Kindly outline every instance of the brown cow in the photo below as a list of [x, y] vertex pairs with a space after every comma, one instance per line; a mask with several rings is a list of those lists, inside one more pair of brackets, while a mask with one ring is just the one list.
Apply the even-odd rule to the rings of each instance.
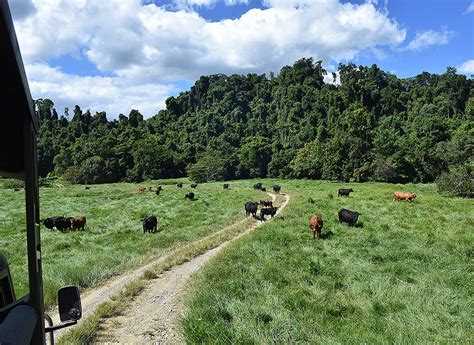
[[309, 225], [310, 229], [313, 233], [313, 239], [320, 236], [323, 225], [323, 221], [321, 216], [317, 215], [315, 215], [311, 217]]
[[141, 187], [137, 190], [140, 192], [145, 192], [146, 190], [146, 188], [145, 187]]
[[86, 217], [82, 216], [78, 218], [70, 218], [72, 229], [78, 229], [84, 230], [84, 229], [86, 225]]
[[265, 207], [271, 207], [273, 206], [273, 202], [271, 201], [263, 200], [263, 199], [259, 201], [259, 204]]
[[399, 192], [395, 192], [393, 198], [393, 202], [400, 200], [404, 200], [410, 202], [416, 198], [416, 194], [410, 193]]

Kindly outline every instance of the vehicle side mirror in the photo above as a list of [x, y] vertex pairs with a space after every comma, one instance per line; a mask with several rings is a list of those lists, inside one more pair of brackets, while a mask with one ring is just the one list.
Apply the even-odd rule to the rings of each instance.
[[58, 306], [60, 318], [61, 322], [70, 321], [76, 321], [82, 318], [82, 311], [80, 295], [79, 290], [77, 286], [68, 286], [62, 288], [58, 290]]

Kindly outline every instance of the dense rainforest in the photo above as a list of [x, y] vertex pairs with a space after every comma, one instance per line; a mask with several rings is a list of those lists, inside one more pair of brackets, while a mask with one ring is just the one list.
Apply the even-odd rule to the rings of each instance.
[[464, 169], [472, 175], [474, 138], [474, 80], [458, 74], [455, 69], [450, 67], [441, 75], [424, 72], [415, 77], [402, 79], [373, 65], [369, 67], [340, 63], [336, 83], [324, 83], [325, 71], [319, 62], [304, 58], [289, 66], [283, 67], [278, 75], [213, 75], [200, 77], [190, 90], [166, 99], [166, 108], [146, 121], [137, 109], [126, 115], [109, 114], [116, 119], [108, 120], [105, 112], [98, 112], [94, 115], [78, 106], [59, 115], [50, 99], [39, 99], [34, 102], [41, 122], [38, 139], [39, 171], [41, 176], [62, 176], [74, 183], [99, 183], [190, 176], [196, 180], [265, 177], [305, 178], [350, 181], [431, 182], [450, 169]]

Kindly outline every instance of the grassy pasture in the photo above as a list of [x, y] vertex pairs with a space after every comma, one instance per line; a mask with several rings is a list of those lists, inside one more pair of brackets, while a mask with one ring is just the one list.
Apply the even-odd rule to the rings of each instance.
[[[468, 199], [448, 198], [438, 195], [434, 185], [397, 185], [377, 183], [345, 184], [297, 180], [281, 182], [283, 192], [289, 192], [292, 199], [281, 216], [229, 246], [204, 269], [191, 288], [187, 311], [182, 321], [183, 334], [188, 343], [322, 343], [473, 343], [473, 289], [474, 201]], [[361, 212], [362, 227], [351, 227], [337, 222], [337, 211], [342, 207]], [[309, 219], [312, 214], [321, 214], [324, 220], [323, 239], [313, 240], [308, 225]], [[417, 198], [413, 203], [399, 202], [395, 205], [391, 199], [394, 191], [417, 192]], [[348, 198], [337, 198], [337, 189], [344, 186], [351, 187], [356, 191]], [[273, 181], [263, 181], [268, 185]]]
[[[231, 181], [231, 189], [226, 191], [222, 190], [222, 183], [200, 184], [195, 192], [197, 201], [189, 201], [183, 197], [190, 189], [188, 180], [179, 180], [184, 183], [183, 189], [177, 190], [172, 180], [133, 184], [116, 184], [94, 185], [88, 190], [79, 185], [56, 188], [40, 188], [41, 219], [57, 215], [74, 216], [87, 216], [86, 231], [71, 231], [64, 233], [41, 228], [45, 301], [48, 306], [55, 301], [58, 288], [65, 285], [76, 284], [84, 288], [96, 285], [106, 278], [141, 262], [145, 263], [154, 257], [161, 255], [165, 250], [210, 234], [244, 217], [243, 205], [245, 201], [258, 199], [263, 193], [255, 191], [248, 184], [239, 184], [242, 188], [236, 188]], [[23, 190], [15, 192], [12, 188], [3, 188], [2, 184], [9, 187], [8, 180], [0, 180], [0, 251], [6, 255], [9, 260], [17, 296], [22, 296], [27, 290], [27, 269], [24, 195]], [[143, 234], [141, 220], [143, 216], [153, 214], [158, 217], [158, 232], [153, 234]], [[165, 187], [159, 197], [153, 192], [138, 193], [138, 188], [142, 186], [155, 186], [159, 183]]]

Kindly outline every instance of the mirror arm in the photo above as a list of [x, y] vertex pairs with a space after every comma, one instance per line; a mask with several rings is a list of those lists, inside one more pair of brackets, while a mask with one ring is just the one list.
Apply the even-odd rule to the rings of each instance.
[[47, 327], [45, 328], [45, 332], [53, 332], [59, 329], [60, 329], [71, 326], [77, 324], [77, 320], [73, 320], [75, 321], [70, 321], [59, 324], [55, 326]]

